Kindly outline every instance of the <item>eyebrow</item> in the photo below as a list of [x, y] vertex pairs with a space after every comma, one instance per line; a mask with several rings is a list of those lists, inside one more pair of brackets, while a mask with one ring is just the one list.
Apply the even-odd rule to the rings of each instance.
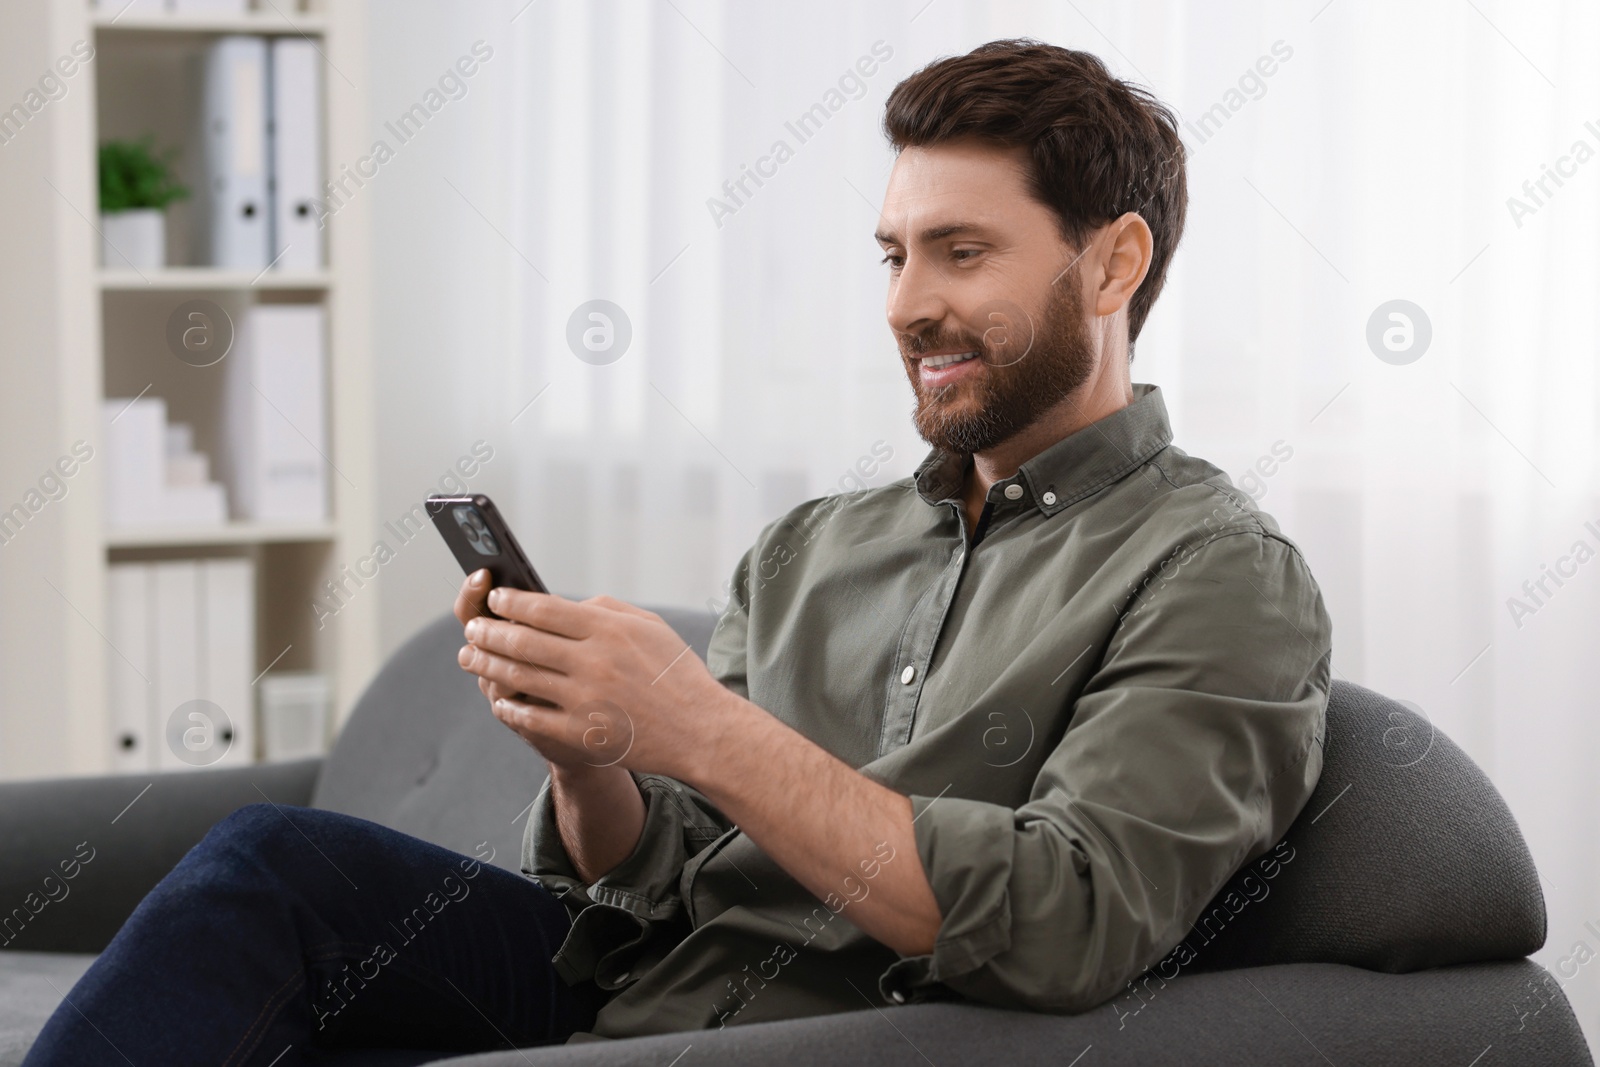
[[[969, 222], [955, 222], [928, 228], [922, 232], [921, 239], [925, 242], [931, 242], [964, 233], [982, 232], [983, 227], [978, 224]], [[874, 236], [880, 245], [901, 243], [898, 235], [880, 230]]]

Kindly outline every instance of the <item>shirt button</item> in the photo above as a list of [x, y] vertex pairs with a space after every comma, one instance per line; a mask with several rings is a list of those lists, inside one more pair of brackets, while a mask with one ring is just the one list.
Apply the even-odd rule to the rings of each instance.
[[892, 990], [889, 997], [897, 1004], [904, 1004], [906, 1000], [905, 994], [899, 990]]
[[1004, 496], [1010, 500], [1016, 500], [1022, 497], [1024, 493], [1023, 487], [1017, 483], [1013, 483], [1006, 486], [1004, 490]]
[[902, 672], [900, 676], [901, 683], [908, 685], [912, 683], [916, 674], [915, 666], [907, 665]]
[[1043, 494], [1042, 499], [1043, 503], [1047, 506], [1054, 505], [1057, 499], [1055, 492], [1048, 491]]

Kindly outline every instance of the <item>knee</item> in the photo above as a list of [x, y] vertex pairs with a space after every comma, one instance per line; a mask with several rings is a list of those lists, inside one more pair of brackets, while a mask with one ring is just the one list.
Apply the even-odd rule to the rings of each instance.
[[151, 892], [142, 908], [169, 907], [181, 914], [194, 907], [198, 898], [235, 895], [242, 886], [273, 891], [297, 868], [291, 857], [289, 838], [299, 836], [287, 817], [299, 809], [279, 808], [269, 803], [253, 803], [237, 809], [214, 824]]
[[277, 825], [286, 824], [286, 813], [295, 809], [266, 802], [256, 802], [239, 807], [217, 822], [210, 831], [217, 834], [233, 836], [238, 835], [257, 836], [275, 831]]
[[351, 850], [360, 851], [367, 846], [367, 834], [353, 831], [374, 830], [385, 832], [382, 828], [357, 818], [328, 810], [285, 804], [258, 802], [241, 806], [213, 825], [201, 843], [209, 848], [247, 853], [250, 858], [266, 861], [280, 859], [293, 863], [304, 861], [308, 854], [332, 857]]
[[235, 810], [212, 826], [201, 842], [201, 847], [209, 851], [221, 850], [233, 853], [244, 853], [261, 858], [277, 853], [285, 846], [304, 841], [303, 830], [296, 827], [310, 812], [303, 808], [259, 802], [245, 805]]

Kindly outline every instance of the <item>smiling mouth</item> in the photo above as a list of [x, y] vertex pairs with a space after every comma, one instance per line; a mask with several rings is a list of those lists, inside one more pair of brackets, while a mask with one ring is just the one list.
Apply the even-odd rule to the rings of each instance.
[[921, 366], [930, 369], [937, 369], [977, 358], [978, 352], [971, 352], [921, 357]]

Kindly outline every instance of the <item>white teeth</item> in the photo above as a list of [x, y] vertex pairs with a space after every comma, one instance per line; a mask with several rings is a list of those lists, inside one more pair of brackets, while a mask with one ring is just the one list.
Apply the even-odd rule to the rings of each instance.
[[977, 352], [969, 352], [960, 354], [944, 355], [924, 358], [923, 365], [929, 368], [934, 369], [976, 358]]

